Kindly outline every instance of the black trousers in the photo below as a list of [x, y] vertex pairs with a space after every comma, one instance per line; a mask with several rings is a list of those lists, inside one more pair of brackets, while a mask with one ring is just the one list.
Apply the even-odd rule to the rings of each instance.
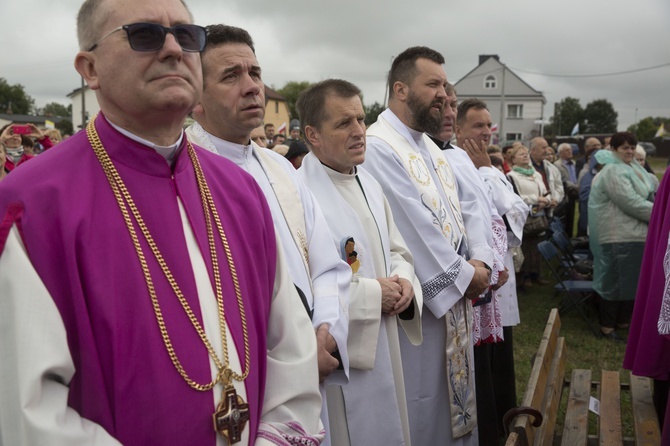
[[629, 324], [632, 316], [634, 302], [633, 300], [627, 301], [610, 301], [603, 299], [599, 299], [599, 318], [601, 327], [616, 328], [616, 325]]
[[510, 409], [517, 406], [515, 380], [513, 349], [512, 327], [504, 327], [503, 332], [505, 341], [492, 344], [484, 344], [474, 347], [477, 414], [479, 444], [483, 446], [499, 446], [503, 431], [502, 419], [505, 413]]

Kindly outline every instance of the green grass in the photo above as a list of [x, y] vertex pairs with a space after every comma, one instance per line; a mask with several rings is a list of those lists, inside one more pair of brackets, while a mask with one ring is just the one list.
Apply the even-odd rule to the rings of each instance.
[[660, 181], [664, 173], [667, 168], [668, 162], [668, 158], [658, 157], [647, 157], [647, 160], [652, 169], [658, 177]]

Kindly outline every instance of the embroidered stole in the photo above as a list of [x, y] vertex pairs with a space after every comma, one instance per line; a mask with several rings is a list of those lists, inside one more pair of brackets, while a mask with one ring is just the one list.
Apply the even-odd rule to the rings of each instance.
[[669, 237], [663, 264], [665, 276], [665, 283], [660, 314], [658, 322], [658, 332], [662, 335], [670, 335], [670, 237]]
[[[429, 150], [431, 164], [439, 179], [447, 201], [446, 206], [440, 196], [437, 185], [433, 182], [428, 165], [410, 137], [404, 135], [397, 130], [383, 116], [379, 116], [378, 121], [368, 128], [366, 136], [379, 138], [388, 144], [401, 159], [412, 182], [420, 194], [423, 206], [430, 210], [434, 225], [439, 228], [447, 241], [456, 252], [467, 253], [467, 240], [456, 187], [456, 181], [450, 166], [443, 153], [426, 134], [422, 134], [422, 142]], [[472, 318], [471, 304], [461, 297], [444, 316], [447, 328], [446, 351], [446, 369], [447, 373], [452, 433], [454, 438], [459, 438], [473, 431], [477, 424], [474, 385], [473, 359], [470, 354]], [[455, 228], [459, 230], [460, 236], [456, 233]]]
[[[309, 265], [308, 247], [304, 214], [304, 210], [301, 199], [292, 179], [282, 166], [270, 157], [262, 148], [251, 142], [252, 151], [258, 155], [259, 161], [268, 178], [292, 237], [301, 255], [310, 286], [312, 288], [312, 282]], [[206, 131], [196, 122], [186, 130], [187, 136], [191, 142], [211, 152], [218, 154]], [[313, 288], [310, 293], [313, 295]]]

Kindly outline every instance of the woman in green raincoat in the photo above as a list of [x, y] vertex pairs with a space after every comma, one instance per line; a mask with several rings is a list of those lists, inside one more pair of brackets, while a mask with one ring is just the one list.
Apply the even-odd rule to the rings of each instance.
[[595, 154], [597, 163], [605, 166], [594, 178], [588, 204], [588, 219], [590, 246], [594, 257], [594, 289], [602, 298], [599, 312], [601, 331], [605, 337], [617, 341], [625, 341], [616, 333], [615, 328], [627, 328], [631, 317], [645, 241], [652, 209], [654, 194], [657, 184], [634, 158], [637, 140], [631, 133], [621, 132], [613, 135], [611, 141], [612, 150], [601, 150]]

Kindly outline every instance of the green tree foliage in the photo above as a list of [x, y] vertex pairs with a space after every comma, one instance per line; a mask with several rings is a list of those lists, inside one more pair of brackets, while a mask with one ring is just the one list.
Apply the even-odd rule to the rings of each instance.
[[584, 110], [580, 104], [578, 99], [570, 97], [566, 97], [555, 105], [554, 115], [550, 119], [552, 133], [557, 136], [569, 135], [576, 124], [580, 123], [580, 133], [583, 133], [584, 125]]
[[0, 113], [6, 113], [10, 108], [14, 114], [30, 114], [34, 108], [34, 99], [26, 93], [23, 86], [19, 84], [11, 85], [3, 78], [0, 78]]
[[585, 134], [604, 133], [616, 133], [618, 121], [617, 123], [618, 114], [614, 109], [613, 105], [607, 99], [598, 99], [588, 103], [584, 110], [583, 115], [586, 124], [585, 128], [580, 132]]
[[375, 101], [372, 105], [368, 106], [364, 106], [364, 110], [366, 115], [365, 121], [366, 127], [376, 122], [378, 115], [382, 113], [385, 109], [383, 105]]
[[47, 104], [44, 108], [40, 110], [38, 114], [45, 116], [54, 116], [67, 118], [71, 118], [72, 107], [70, 103], [67, 107], [59, 103], [53, 102]]
[[308, 88], [312, 85], [310, 82], [306, 81], [299, 82], [295, 81], [288, 81], [281, 89], [277, 90], [286, 100], [288, 104], [291, 119], [298, 119], [298, 113], [295, 107], [296, 102], [298, 97], [300, 93]]
[[67, 135], [72, 135], [74, 132], [73, 126], [72, 122], [68, 119], [64, 119], [57, 123], [56, 124], [56, 128], [60, 131], [62, 135], [69, 134]]
[[665, 125], [666, 131], [670, 131], [670, 118], [654, 117], [649, 116], [641, 120], [636, 124], [629, 126], [627, 130], [635, 135], [639, 141], [652, 141], [655, 137], [655, 135], [662, 123]]

